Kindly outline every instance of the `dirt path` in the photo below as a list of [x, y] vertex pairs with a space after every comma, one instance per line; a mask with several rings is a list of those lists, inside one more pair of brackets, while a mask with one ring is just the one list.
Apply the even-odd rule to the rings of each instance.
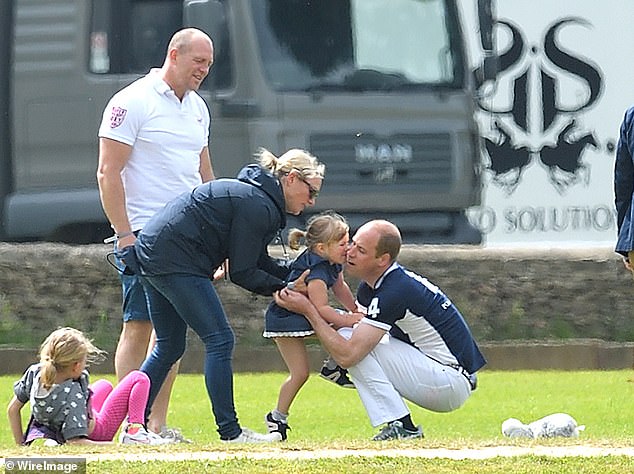
[[[471, 459], [480, 460], [502, 457], [514, 457], [531, 455], [553, 457], [577, 457], [622, 456], [634, 457], [634, 447], [613, 447], [576, 445], [572, 446], [495, 446], [476, 448], [455, 449], [443, 448], [422, 448], [360, 449], [341, 449], [305, 450], [277, 448], [268, 448], [249, 450], [234, 449], [223, 451], [146, 451], [119, 449], [109, 453], [88, 453], [81, 455], [66, 453], [59, 456], [66, 458], [78, 457], [86, 459], [89, 464], [101, 461], [149, 462], [154, 461], [173, 462], [196, 461], [221, 461], [242, 458], [257, 460], [275, 459], [298, 460], [323, 458], [336, 459], [348, 456], [361, 457], [403, 457], [429, 459], [441, 458], [455, 460]], [[52, 453], [45, 454], [40, 453], [29, 455], [25, 452], [2, 455], [0, 459], [0, 469], [4, 468], [5, 461], [4, 456], [11, 458], [38, 457], [51, 457]]]
[[429, 449], [387, 449], [377, 450], [369, 449], [347, 450], [338, 450], [332, 449], [312, 451], [304, 450], [271, 449], [263, 451], [218, 451], [176, 452], [128, 453], [122, 452], [102, 454], [90, 454], [86, 456], [89, 462], [118, 460], [139, 461], [177, 461], [200, 460], [218, 461], [235, 458], [266, 459], [285, 459], [289, 460], [323, 458], [339, 458], [352, 455], [359, 457], [385, 456], [390, 457], [417, 457], [429, 459], [438, 458], [444, 458], [456, 460], [467, 459], [487, 459], [500, 456], [507, 457], [530, 455], [560, 457], [582, 457], [605, 456], [609, 455], [634, 457], [634, 447], [591, 447], [580, 445], [578, 446], [552, 447], [539, 446], [533, 447], [501, 446], [467, 449], [449, 449], [445, 448]]

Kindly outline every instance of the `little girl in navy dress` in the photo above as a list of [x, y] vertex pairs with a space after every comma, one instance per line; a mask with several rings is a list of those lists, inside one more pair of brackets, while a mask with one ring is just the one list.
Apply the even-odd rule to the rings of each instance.
[[[349, 239], [349, 227], [344, 218], [332, 211], [312, 216], [307, 223], [306, 230], [292, 229], [289, 234], [289, 246], [297, 251], [303, 238], [306, 248], [292, 263], [288, 281], [295, 281], [306, 269], [311, 271], [305, 279], [307, 287], [307, 295], [323, 317], [335, 327], [351, 327], [361, 319], [363, 315], [356, 312], [355, 299], [343, 276], [342, 270]], [[289, 370], [289, 376], [281, 386], [276, 409], [268, 413], [264, 418], [270, 432], [278, 431], [284, 441], [287, 437], [288, 424], [287, 419], [291, 404], [309, 376], [310, 371], [308, 354], [304, 338], [315, 333], [310, 324], [304, 316], [287, 310], [272, 302], [266, 312], [264, 337], [273, 338], [283, 359]], [[329, 305], [329, 288], [346, 311], [338, 310]]]

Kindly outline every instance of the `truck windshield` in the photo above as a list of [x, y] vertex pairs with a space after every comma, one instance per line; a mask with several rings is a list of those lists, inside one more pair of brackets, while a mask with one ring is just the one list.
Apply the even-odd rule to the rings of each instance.
[[455, 9], [448, 9], [445, 0], [322, 0], [310, 2], [303, 0], [251, 0], [262, 63], [267, 77], [275, 89], [280, 91], [341, 90], [359, 90], [364, 91], [402, 89], [435, 86], [459, 86], [462, 79], [460, 41], [456, 41], [458, 23]]

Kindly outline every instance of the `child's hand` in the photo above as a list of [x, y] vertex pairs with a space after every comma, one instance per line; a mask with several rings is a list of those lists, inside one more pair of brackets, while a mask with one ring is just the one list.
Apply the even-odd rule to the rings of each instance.
[[348, 318], [351, 322], [350, 326], [351, 326], [357, 323], [366, 316], [364, 314], [360, 312], [349, 312], [348, 314]]
[[366, 315], [360, 312], [347, 311], [337, 310], [340, 316], [336, 322], [333, 322], [333, 326], [337, 329], [344, 327], [353, 327]]

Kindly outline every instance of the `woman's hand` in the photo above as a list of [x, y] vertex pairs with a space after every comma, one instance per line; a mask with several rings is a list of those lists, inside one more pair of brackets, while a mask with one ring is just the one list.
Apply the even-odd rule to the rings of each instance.
[[224, 261], [222, 265], [217, 268], [213, 274], [212, 280], [215, 281], [225, 278], [225, 280], [228, 276], [228, 269], [229, 261], [228, 259]]
[[307, 269], [295, 280], [291, 282], [287, 285], [287, 289], [307, 295], [308, 290], [306, 281], [305, 280], [309, 274], [311, 270]]

